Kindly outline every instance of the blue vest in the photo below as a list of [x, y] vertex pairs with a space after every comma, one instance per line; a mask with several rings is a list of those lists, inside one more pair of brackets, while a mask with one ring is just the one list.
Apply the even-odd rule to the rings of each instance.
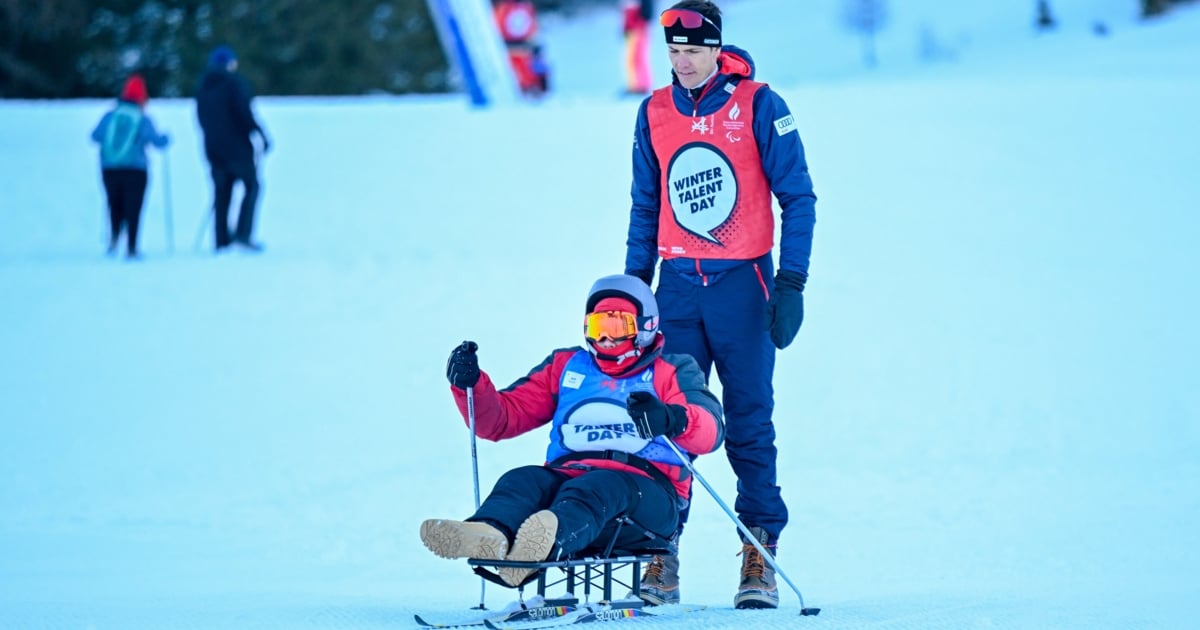
[[552, 421], [551, 441], [547, 451], [547, 462], [573, 452], [613, 450], [633, 454], [646, 460], [676, 466], [684, 465], [660, 436], [649, 441], [639, 436], [633, 422], [626, 411], [626, 399], [632, 391], [646, 391], [658, 396], [653, 386], [654, 366], [627, 377], [613, 377], [603, 373], [586, 350], [580, 349], [566, 364], [561, 375], [557, 408]]
[[141, 127], [144, 114], [139, 106], [121, 101], [111, 114], [100, 145], [102, 164], [107, 167], [145, 167], [146, 162], [144, 144], [141, 140]]

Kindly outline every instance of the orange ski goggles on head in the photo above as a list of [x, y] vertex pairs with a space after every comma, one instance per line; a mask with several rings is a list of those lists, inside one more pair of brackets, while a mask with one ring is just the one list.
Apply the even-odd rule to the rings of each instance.
[[660, 25], [664, 27], [669, 27], [679, 22], [684, 28], [691, 29], [699, 28], [706, 21], [720, 32], [720, 28], [708, 18], [697, 11], [685, 9], [669, 9], [662, 12], [660, 16]]
[[631, 313], [620, 311], [602, 311], [588, 314], [585, 319], [585, 336], [590, 340], [599, 341], [605, 338], [618, 341], [634, 338], [638, 333], [636, 316]]

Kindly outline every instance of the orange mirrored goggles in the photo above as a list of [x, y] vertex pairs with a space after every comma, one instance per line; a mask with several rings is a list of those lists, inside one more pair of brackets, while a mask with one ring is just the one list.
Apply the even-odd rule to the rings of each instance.
[[599, 341], [606, 338], [616, 341], [634, 338], [638, 333], [636, 316], [631, 313], [620, 311], [602, 311], [588, 314], [585, 319], [585, 336], [590, 340]]
[[673, 25], [677, 22], [681, 23], [684, 28], [691, 29], [699, 28], [706, 21], [719, 31], [715, 23], [697, 11], [685, 9], [669, 9], [662, 12], [660, 16], [660, 25], [664, 27], [669, 27]]

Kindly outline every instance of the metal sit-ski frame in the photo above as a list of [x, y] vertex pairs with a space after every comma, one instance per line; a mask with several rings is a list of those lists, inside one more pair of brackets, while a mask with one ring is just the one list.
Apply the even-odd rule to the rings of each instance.
[[[652, 533], [639, 526], [626, 516], [617, 518], [617, 529], [604, 549], [590, 548], [568, 558], [535, 562], [482, 559], [469, 559], [468, 563], [478, 575], [494, 583], [511, 588], [515, 588], [503, 581], [492, 568], [511, 567], [535, 569], [525, 582], [516, 587], [523, 592], [525, 586], [536, 580], [537, 595], [545, 597], [548, 588], [565, 583], [566, 592], [578, 598], [577, 587], [582, 586], [582, 602], [590, 602], [594, 591], [599, 591], [602, 602], [624, 601], [629, 608], [641, 608], [640, 585], [642, 564], [652, 561], [655, 555], [674, 555], [678, 552], [675, 542]], [[614, 548], [621, 530], [625, 526], [636, 527], [644, 532], [647, 538], [646, 547], [634, 550], [619, 550]], [[561, 569], [564, 575], [557, 579], [548, 579], [546, 569]], [[614, 597], [614, 585], [629, 589], [631, 595]], [[632, 569], [628, 583], [618, 577], [618, 572], [627, 567]], [[559, 598], [551, 601], [563, 601]]]

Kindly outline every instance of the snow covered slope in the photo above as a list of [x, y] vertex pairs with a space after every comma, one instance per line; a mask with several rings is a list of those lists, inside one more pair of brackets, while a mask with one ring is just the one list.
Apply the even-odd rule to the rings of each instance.
[[[416, 536], [421, 519], [467, 516], [473, 503], [468, 439], [442, 376], [445, 356], [463, 338], [479, 341], [482, 366], [502, 383], [520, 377], [555, 347], [576, 344], [582, 299], [593, 278], [621, 270], [628, 204], [628, 144], [637, 102], [613, 98], [621, 77], [590, 72], [616, 41], [614, 15], [593, 14], [546, 26], [561, 91], [537, 106], [474, 112], [460, 98], [264, 99], [257, 106], [277, 145], [264, 162], [260, 257], [219, 257], [194, 249], [209, 195], [190, 102], [151, 101], [150, 113], [176, 140], [167, 160], [153, 158], [140, 264], [107, 259], [96, 154], [86, 137], [108, 102], [0, 102], [0, 628], [411, 628], [413, 612], [455, 613], [478, 603], [479, 582], [464, 565], [429, 555]], [[1194, 383], [1200, 342], [1195, 325], [1200, 144], [1193, 105], [1200, 100], [1200, 15], [1195, 8], [1143, 26], [1115, 2], [1063, 2], [1060, 32], [1036, 37], [1028, 29], [1032, 2], [953, 9], [935, 26], [950, 41], [969, 33], [955, 60], [926, 64], [899, 56], [922, 1], [894, 9], [895, 43], [881, 42], [881, 68], [858, 69], [856, 43], [820, 21], [836, 2], [730, 1], [726, 21], [797, 115], [820, 200], [806, 321], [796, 344], [780, 355], [776, 381], [781, 484], [792, 511], [779, 559], [820, 617], [801, 619], [791, 593], [777, 612], [732, 611], [739, 561], [734, 527], [708, 497], [698, 493], [682, 551], [683, 598], [711, 609], [656, 628], [1190, 627], [1200, 558], [1200, 396]], [[541, 458], [544, 434], [478, 447], [484, 492], [503, 470]], [[700, 459], [700, 470], [731, 503], [735, 484], [722, 454]], [[1090, 35], [1094, 7], [1104, 10], [1112, 36]], [[489, 586], [487, 605], [499, 609], [513, 593]], [[174, 217], [174, 253], [167, 252], [166, 204]]]

